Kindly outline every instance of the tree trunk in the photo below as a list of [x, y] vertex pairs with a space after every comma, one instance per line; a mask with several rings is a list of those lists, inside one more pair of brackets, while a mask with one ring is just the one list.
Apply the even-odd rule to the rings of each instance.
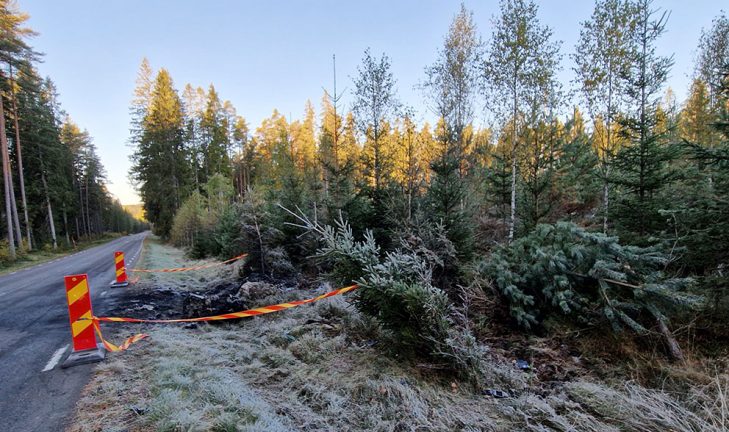
[[5, 120], [2, 97], [0, 95], [0, 150], [2, 161], [5, 204], [7, 223], [8, 251], [11, 260], [15, 260], [16, 256], [15, 245], [15, 241], [13, 231], [12, 213], [11, 204], [11, 193], [9, 177], [11, 176], [9, 164], [8, 147], [6, 133]]
[[71, 245], [69, 232], [67, 214], [66, 209], [64, 204], [63, 210], [64, 230], [65, 231], [66, 245], [68, 248]]
[[85, 202], [86, 218], [85, 216], [87, 226], [86, 229], [90, 239], [92, 232], [92, 228], [90, 215], [89, 202], [89, 179], [87, 174], [85, 177]]
[[603, 183], [603, 204], [604, 208], [603, 223], [603, 233], [607, 234], [608, 228], [608, 220], [609, 198], [609, 184], [607, 178], [607, 172], [605, 175], [606, 177]]
[[9, 154], [5, 154], [8, 160], [8, 181], [10, 189], [11, 199], [12, 212], [15, 228], [15, 238], [17, 245], [21, 250], [23, 249], [22, 238], [22, 232], [20, 226], [19, 218], [17, 208], [17, 203], [14, 188], [14, 183], [12, 177], [12, 170], [10, 164]]
[[664, 337], [666, 343], [670, 354], [673, 360], [679, 362], [683, 362], [685, 359], [681, 349], [677, 341], [672, 334], [663, 320], [659, 318], [657, 322], [659, 330]]
[[24, 172], [22, 154], [22, 148], [21, 144], [17, 104], [14, 86], [13, 75], [11, 66], [10, 72], [12, 103], [14, 122], [16, 147], [18, 168], [20, 190], [24, 216], [24, 221], [26, 229], [27, 246], [29, 251], [32, 250], [31, 231], [31, 227], [29, 223], [28, 210], [24, 178]]
[[[53, 214], [52, 207], [49, 195], [47, 184], [44, 173], [42, 171], [41, 175], [42, 185], [43, 185], [47, 208], [49, 221], [49, 226], [54, 250], [57, 249], [57, 239]], [[64, 214], [65, 217], [65, 211]]]
[[[89, 234], [87, 230], [86, 213], [84, 207], [83, 190], [79, 181], [78, 185], [79, 193], [79, 202], [81, 217], [81, 228], [84, 236], [88, 238]], [[80, 238], [80, 231], [79, 236]]]
[[508, 239], [509, 243], [513, 240], [515, 228], [516, 208], [516, 182], [517, 170], [516, 151], [517, 129], [517, 110], [516, 91], [514, 91], [513, 110], [512, 114], [513, 118], [512, 140], [511, 147], [512, 170], [511, 189], [511, 199], [510, 218]]

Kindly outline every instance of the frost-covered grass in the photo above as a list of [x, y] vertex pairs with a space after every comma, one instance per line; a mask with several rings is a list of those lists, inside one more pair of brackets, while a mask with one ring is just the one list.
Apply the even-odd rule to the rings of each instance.
[[[157, 286], [173, 286], [176, 290], [197, 289], [204, 286], [207, 282], [225, 277], [237, 276], [239, 267], [242, 261], [238, 261], [229, 265], [218, 266], [189, 272], [155, 273], [130, 272], [130, 277], [135, 280]], [[219, 262], [215, 259], [194, 260], [187, 257], [183, 250], [162, 242], [157, 236], [149, 235], [145, 241], [144, 250], [134, 269], [157, 269], [199, 266]]]
[[[486, 351], [481, 389], [439, 372], [437, 366], [403, 360], [373, 319], [359, 314], [344, 296], [252, 319], [187, 329], [179, 325], [158, 325], [104, 324], [105, 335], [117, 341], [131, 333], [145, 331], [152, 336], [122, 354], [110, 354], [83, 393], [69, 432], [92, 431], [493, 431], [724, 431], [729, 425], [729, 376], [723, 367], [708, 375], [694, 366], [682, 373], [684, 388], [679, 392], [647, 389], [634, 382], [600, 382], [586, 370], [574, 382], [539, 382], [533, 374], [520, 372], [495, 350]], [[155, 267], [189, 265], [179, 250], [151, 241], [145, 255], [145, 264]], [[310, 297], [329, 288], [323, 286], [317, 291], [286, 290], [254, 301], [257, 306]], [[482, 394], [484, 387], [509, 391], [512, 397], [497, 400]], [[217, 277], [231, 274], [222, 270]]]
[[[728, 376], [720, 375], [709, 385], [697, 386], [682, 395], [648, 389], [633, 383], [612, 386], [582, 379], [557, 385], [551, 391], [525, 386], [526, 375], [493, 358], [486, 373], [494, 387], [521, 389], [514, 398], [491, 399], [465, 383], [429, 372], [424, 366], [401, 361], [379, 343], [372, 346], [372, 340], [384, 341], [371, 321], [357, 314], [344, 298], [332, 298], [318, 304], [229, 324], [184, 329], [178, 326], [145, 327], [152, 337], [124, 354], [111, 354], [84, 393], [72, 431], [100, 430], [225, 431], [343, 430], [376, 431], [505, 431], [516, 430], [539, 431], [726, 431]], [[261, 305], [304, 296], [303, 292], [290, 292], [261, 300]], [[140, 327], [127, 326], [124, 331], [139, 331]]]

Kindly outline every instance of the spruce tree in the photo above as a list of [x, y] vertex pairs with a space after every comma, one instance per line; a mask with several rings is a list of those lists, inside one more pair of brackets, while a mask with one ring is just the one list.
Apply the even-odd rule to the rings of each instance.
[[676, 156], [676, 147], [666, 142], [667, 130], [660, 108], [660, 96], [673, 63], [672, 57], [664, 57], [657, 54], [655, 44], [664, 32], [668, 14], [655, 11], [650, 0], [639, 0], [635, 4], [633, 39], [630, 66], [622, 77], [630, 109], [620, 118], [621, 132], [629, 143], [618, 151], [613, 163], [615, 170], [610, 179], [611, 183], [617, 185], [621, 193], [615, 209], [615, 219], [624, 235], [639, 243], [647, 236], [658, 233], [664, 227], [663, 218], [658, 211], [666, 207], [665, 195], [660, 192], [667, 189], [675, 175], [668, 165]]
[[213, 85], [210, 85], [206, 97], [206, 102], [200, 123], [202, 162], [202, 170], [200, 182], [207, 182], [207, 179], [218, 173], [226, 175], [230, 175], [230, 164], [228, 150], [230, 146], [227, 121], [221, 100]]
[[575, 107], [572, 115], [565, 124], [565, 131], [562, 137], [561, 151], [555, 163], [556, 169], [556, 186], [560, 199], [560, 217], [578, 223], [584, 221], [590, 212], [596, 205], [599, 199], [599, 191], [601, 184], [598, 174], [598, 158], [585, 127], [585, 123], [579, 110]]
[[[433, 225], [444, 224], [448, 238], [455, 246], [461, 259], [467, 259], [472, 251], [472, 240], [469, 203], [465, 179], [467, 175], [465, 149], [469, 147], [466, 129], [472, 121], [474, 98], [477, 90], [478, 68], [478, 58], [481, 44], [471, 12], [462, 5], [460, 11], [453, 19], [436, 62], [426, 69], [427, 78], [423, 86], [439, 120], [435, 135], [438, 151], [431, 161], [431, 182], [426, 197], [426, 215]], [[451, 278], [455, 278], [456, 268], [447, 268], [444, 273], [450, 273]]]
[[689, 279], [672, 278], [662, 273], [671, 258], [655, 249], [621, 245], [616, 238], [600, 233], [589, 232], [571, 223], [560, 222], [554, 225], [539, 225], [532, 233], [496, 251], [489, 260], [483, 262], [480, 270], [492, 279], [495, 287], [507, 301], [512, 317], [522, 328], [531, 329], [561, 315], [572, 317], [577, 323], [608, 324], [616, 331], [627, 329], [641, 335], [648, 335], [651, 328], [657, 328], [666, 340], [673, 358], [680, 361], [684, 356], [667, 326], [672, 317], [679, 317], [688, 309], [696, 311], [701, 306], [702, 300], [688, 292]]
[[142, 131], [132, 157], [133, 166], [130, 171], [143, 200], [146, 218], [152, 223], [156, 232], [164, 238], [169, 236], [174, 214], [190, 191], [191, 180], [191, 170], [188, 164], [183, 140], [184, 136], [184, 120], [181, 100], [173, 86], [171, 77], [165, 69], [160, 69], [155, 80], [148, 108], [142, 124]]

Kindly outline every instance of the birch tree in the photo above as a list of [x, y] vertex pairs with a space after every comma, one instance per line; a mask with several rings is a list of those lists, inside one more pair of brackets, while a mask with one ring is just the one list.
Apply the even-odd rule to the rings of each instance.
[[608, 223], [610, 195], [610, 185], [609, 180], [613, 161], [616, 151], [616, 122], [625, 100], [625, 81], [621, 78], [629, 73], [633, 41], [632, 36], [635, 24], [633, 4], [625, 0], [597, 0], [591, 18], [583, 23], [574, 55], [577, 83], [594, 125], [601, 122], [605, 124], [604, 133], [599, 134], [595, 132], [593, 137], [598, 151], [600, 174], [602, 178], [602, 194], [603, 232], [608, 232]]
[[702, 34], [700, 39], [697, 56], [696, 74], [708, 87], [711, 109], [718, 110], [717, 104], [720, 99], [724, 69], [729, 62], [729, 20], [723, 11], [718, 16], [713, 19], [711, 28], [707, 30], [702, 30]]
[[378, 59], [374, 58], [368, 48], [364, 54], [361, 66], [357, 68], [358, 73], [354, 81], [354, 95], [355, 99], [352, 110], [361, 133], [371, 147], [372, 157], [367, 162], [374, 189], [377, 193], [382, 190], [388, 156], [385, 152], [385, 147], [383, 138], [386, 133], [386, 123], [397, 109], [398, 105], [395, 92], [395, 80], [391, 71], [390, 59], [384, 54]]
[[494, 29], [483, 70], [486, 91], [511, 134], [510, 150], [511, 166], [511, 202], [508, 239], [513, 241], [516, 222], [517, 170], [517, 149], [519, 145], [520, 130], [523, 126], [525, 110], [530, 106], [538, 112], [540, 107], [547, 107], [554, 93], [555, 85], [555, 76], [561, 57], [559, 53], [560, 43], [552, 40], [552, 29], [539, 23], [537, 5], [531, 0], [502, 0], [500, 4], [500, 15], [493, 21]]

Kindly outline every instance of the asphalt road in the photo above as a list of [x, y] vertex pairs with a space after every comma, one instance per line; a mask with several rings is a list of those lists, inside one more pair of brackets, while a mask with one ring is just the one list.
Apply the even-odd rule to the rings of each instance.
[[102, 313], [111, 299], [123, 295], [123, 288], [110, 289], [109, 284], [114, 278], [113, 251], [120, 250], [125, 253], [127, 267], [132, 267], [138, 256], [146, 233], [123, 237], [97, 247], [0, 277], [0, 431], [26, 432], [47, 431], [63, 431], [77, 401], [81, 390], [88, 381], [94, 365], [82, 365], [62, 370], [58, 365], [69, 353], [71, 340], [63, 277], [72, 274], [88, 274], [93, 308], [96, 314]]

